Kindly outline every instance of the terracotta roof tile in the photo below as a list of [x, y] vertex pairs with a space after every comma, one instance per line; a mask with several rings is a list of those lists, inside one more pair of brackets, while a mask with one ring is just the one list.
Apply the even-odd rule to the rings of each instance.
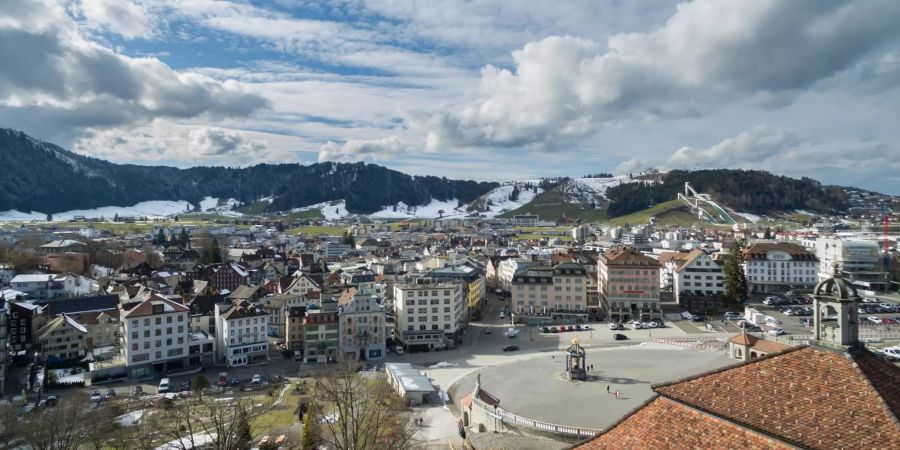
[[796, 347], [752, 361], [672, 383], [653, 386], [654, 390], [663, 396], [767, 433], [808, 448], [832, 449], [837, 448], [900, 448], [900, 423], [896, 420], [900, 407], [900, 369], [863, 350], [852, 355], [818, 348]]
[[663, 397], [656, 397], [602, 434], [573, 448], [579, 450], [619, 449], [624, 450], [667, 449], [702, 449], [706, 450], [757, 449], [788, 449], [792, 447], [764, 435]]

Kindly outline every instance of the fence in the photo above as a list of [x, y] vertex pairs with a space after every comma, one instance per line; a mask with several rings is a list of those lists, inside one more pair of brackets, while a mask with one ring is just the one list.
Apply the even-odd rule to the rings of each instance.
[[704, 336], [702, 337], [680, 337], [658, 338], [653, 338], [652, 342], [696, 349], [720, 349], [725, 345], [726, 341], [724, 338], [712, 336]]
[[493, 407], [475, 397], [474, 401], [476, 405], [491, 415], [498, 416], [503, 420], [507, 420], [515, 424], [520, 425], [536, 430], [549, 433], [580, 437], [591, 437], [597, 435], [602, 429], [574, 427], [549, 423], [523, 417], [499, 407]]

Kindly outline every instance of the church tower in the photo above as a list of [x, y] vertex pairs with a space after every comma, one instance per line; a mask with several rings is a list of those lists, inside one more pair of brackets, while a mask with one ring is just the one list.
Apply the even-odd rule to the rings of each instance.
[[858, 338], [859, 330], [858, 303], [860, 298], [854, 286], [842, 278], [837, 276], [818, 282], [813, 292], [814, 300], [814, 336], [809, 344], [842, 351], [848, 351], [862, 347]]

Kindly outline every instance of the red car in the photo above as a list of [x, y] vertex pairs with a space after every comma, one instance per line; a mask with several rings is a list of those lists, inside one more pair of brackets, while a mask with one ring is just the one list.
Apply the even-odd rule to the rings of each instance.
[[560, 331], [560, 332], [564, 332], [568, 331], [566, 326], [561, 326], [559, 327]]
[[228, 386], [228, 379], [227, 375], [224, 374], [220, 374], [217, 380], [216, 386], [223, 388]]

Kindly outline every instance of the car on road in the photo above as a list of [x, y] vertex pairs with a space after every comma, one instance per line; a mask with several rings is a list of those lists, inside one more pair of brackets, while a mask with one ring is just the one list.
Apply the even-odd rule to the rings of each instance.
[[805, 327], [812, 327], [813, 325], [813, 319], [811, 318], [802, 318], [800, 321], [801, 325], [802, 325]]
[[582, 326], [580, 325], [576, 325], [574, 326], [575, 330], [576, 331], [582, 331]]
[[191, 391], [191, 383], [189, 380], [185, 380], [180, 384], [179, 391], [180, 392], [186, 392]]
[[295, 350], [293, 353], [293, 361], [297, 362], [298, 361], [302, 361], [303, 357], [303, 352], [300, 350]]
[[508, 345], [502, 348], [503, 351], [506, 352], [518, 351], [520, 349], [519, 346], [513, 345]]
[[99, 389], [93, 389], [91, 392], [89, 400], [92, 404], [100, 403], [103, 399], [102, 397]]
[[634, 330], [638, 330], [643, 328], [643, 324], [641, 322], [637, 321], [634, 321], [630, 323], [632, 329]]
[[610, 322], [607, 327], [611, 330], [622, 330], [624, 329], [624, 325], [620, 323], [614, 322]]
[[550, 328], [545, 326], [543, 327], [541, 327], [541, 332], [544, 333], [550, 333]]
[[876, 298], [870, 297], [866, 297], [861, 300], [864, 303], [878, 303], [878, 299]]
[[404, 348], [398, 345], [394, 347], [394, 352], [398, 355], [403, 355], [404, 353]]
[[557, 333], [560, 331], [555, 327], [551, 327], [550, 330], [551, 333]]
[[104, 396], [106, 399], [110, 399], [111, 398], [116, 397], [116, 393], [114, 389], [110, 388], [109, 390], [108, 388]]
[[143, 395], [144, 394], [142, 386], [138, 385], [132, 387], [131, 393], [132, 397], [139, 397]]
[[236, 386], [240, 385], [240, 378], [237, 376], [233, 376], [230, 381], [230, 383], [232, 386]]
[[743, 315], [739, 313], [733, 312], [726, 312], [724, 315], [725, 320], [733, 321], [735, 320], [739, 320], [743, 319]]
[[219, 373], [217, 380], [216, 385], [221, 388], [224, 388], [228, 386], [228, 378], [226, 373], [222, 372], [223, 373]]
[[262, 380], [261, 375], [257, 374], [254, 374], [252, 377], [251, 382], [252, 384], [257, 385], [261, 384]]
[[170, 382], [169, 378], [162, 378], [159, 384], [158, 389], [158, 393], [168, 393], [170, 390]]
[[620, 333], [616, 333], [614, 334], [613, 335], [613, 339], [618, 341], [621, 340], [626, 340], [628, 339], [626, 335]]
[[783, 328], [779, 327], [771, 327], [767, 332], [767, 334], [774, 336], [778, 336], [784, 334], [785, 332]]
[[490, 328], [486, 328], [484, 331], [485, 334], [492, 334], [492, 330]]
[[505, 311], [501, 311], [499, 314], [499, 318], [501, 319], [505, 319], [506, 315]]
[[874, 316], [869, 316], [865, 319], [871, 323], [876, 324], [881, 324], [884, 322], [883, 321], [880, 317]]
[[891, 347], [888, 347], [881, 350], [882, 354], [888, 359], [893, 360], [900, 360], [900, 346], [895, 346]]
[[691, 315], [690, 320], [693, 322], [701, 322], [705, 320], [705, 317], [700, 315], [694, 314], [695, 315]]

